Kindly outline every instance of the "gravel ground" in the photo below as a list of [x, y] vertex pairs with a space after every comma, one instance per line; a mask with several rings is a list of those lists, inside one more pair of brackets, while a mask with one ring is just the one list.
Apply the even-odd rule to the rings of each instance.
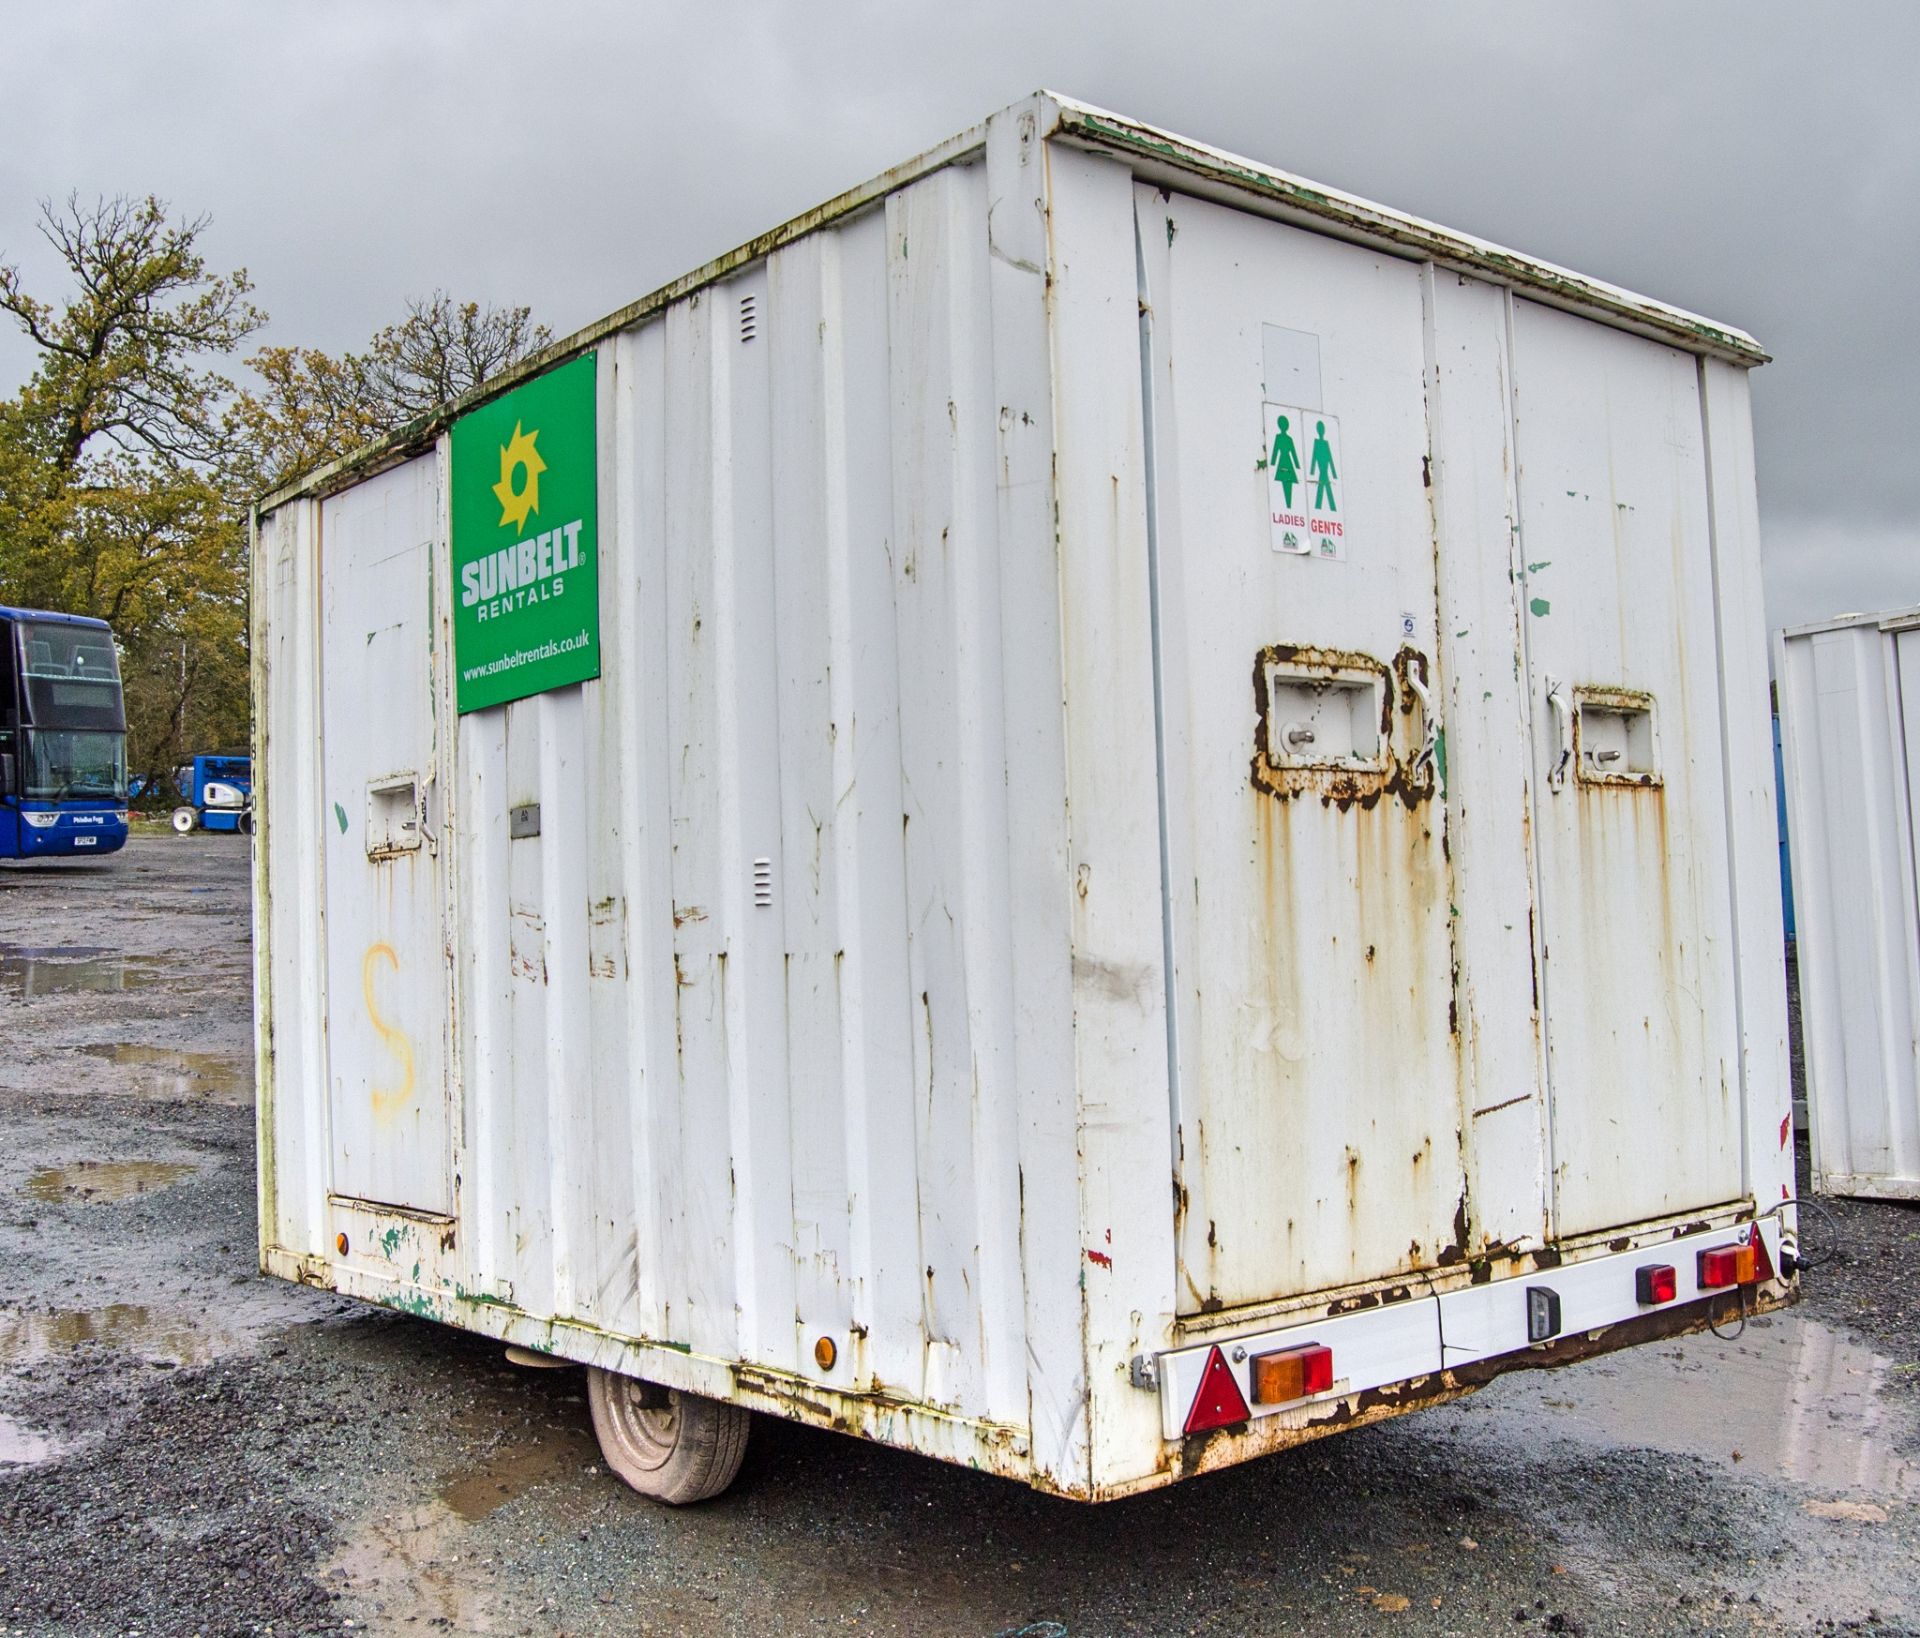
[[1506, 1377], [1472, 1399], [1138, 1499], [1091, 1510], [851, 1439], [761, 1420], [739, 1484], [715, 1504], [677, 1512], [643, 1503], [598, 1464], [577, 1372], [516, 1370], [482, 1340], [261, 1278], [254, 1273], [245, 850], [231, 839], [142, 835], [119, 858], [70, 869], [0, 873], [0, 1632], [41, 1633], [870, 1633], [1088, 1638], [1110, 1634], [1920, 1634], [1919, 1210], [1836, 1202], [1837, 1239], [1799, 1307], [1727, 1339], [1694, 1337], [1556, 1372]]

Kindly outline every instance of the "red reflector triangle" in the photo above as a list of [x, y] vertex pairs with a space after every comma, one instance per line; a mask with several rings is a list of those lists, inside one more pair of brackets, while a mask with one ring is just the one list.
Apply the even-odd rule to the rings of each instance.
[[1756, 1279], [1763, 1283], [1772, 1281], [1775, 1277], [1775, 1270], [1759, 1225], [1755, 1223], [1752, 1227], [1750, 1239], [1756, 1253]]
[[1187, 1435], [1248, 1420], [1250, 1413], [1245, 1399], [1219, 1347], [1215, 1345], [1210, 1350], [1200, 1383], [1186, 1420], [1184, 1431]]

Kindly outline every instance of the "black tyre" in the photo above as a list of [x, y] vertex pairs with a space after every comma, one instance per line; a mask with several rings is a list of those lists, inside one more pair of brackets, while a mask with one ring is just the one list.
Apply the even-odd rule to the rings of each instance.
[[679, 1391], [596, 1368], [588, 1368], [589, 1401], [596, 1435], [609, 1468], [637, 1492], [670, 1505], [684, 1505], [717, 1496], [732, 1483], [744, 1458], [752, 1414], [738, 1406]]

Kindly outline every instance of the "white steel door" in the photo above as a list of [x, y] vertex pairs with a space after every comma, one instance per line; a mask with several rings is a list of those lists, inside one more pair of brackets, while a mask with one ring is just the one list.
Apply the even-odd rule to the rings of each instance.
[[1742, 1192], [1741, 1104], [1706, 463], [1696, 361], [1690, 355], [1522, 301], [1514, 313], [1515, 422], [1535, 764], [1535, 799], [1556, 1234], [1579, 1234], [1731, 1200]]
[[439, 533], [439, 462], [429, 455], [324, 501], [321, 518], [323, 749], [325, 818], [324, 911], [331, 1185], [337, 1195], [436, 1213], [452, 1213], [446, 1066], [448, 1012], [440, 863], [432, 819], [438, 717], [433, 567]]
[[1151, 433], [1171, 970], [1180, 1303], [1185, 1314], [1234, 1307], [1458, 1261], [1467, 1220], [1453, 1033], [1446, 816], [1437, 775], [1436, 568], [1427, 493], [1423, 305], [1418, 267], [1293, 228], [1143, 187], [1136, 192]]

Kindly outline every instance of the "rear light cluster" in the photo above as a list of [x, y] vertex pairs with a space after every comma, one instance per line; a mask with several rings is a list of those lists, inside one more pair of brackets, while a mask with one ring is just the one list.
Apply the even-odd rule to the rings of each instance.
[[[1253, 1355], [1248, 1363], [1253, 1404], [1276, 1406], [1330, 1392], [1334, 1381], [1332, 1351], [1323, 1345], [1309, 1344]], [[1248, 1401], [1218, 1345], [1211, 1349], [1184, 1426], [1187, 1435], [1244, 1422], [1251, 1414]]]
[[[1252, 1415], [1251, 1406], [1277, 1407], [1331, 1393], [1335, 1381], [1332, 1350], [1323, 1344], [1308, 1343], [1246, 1356], [1248, 1393], [1217, 1344], [1210, 1350], [1183, 1429], [1189, 1435], [1246, 1422]], [[1699, 1251], [1696, 1255], [1696, 1293], [1736, 1288], [1773, 1279], [1773, 1264], [1756, 1224], [1744, 1240]], [[1530, 1285], [1525, 1289], [1528, 1339], [1536, 1344], [1559, 1335], [1561, 1328], [1560, 1294], [1545, 1285]], [[1680, 1291], [1677, 1267], [1668, 1263], [1650, 1263], [1634, 1269], [1635, 1298], [1640, 1307], [1656, 1307], [1677, 1301]]]
[[1751, 1244], [1735, 1245], [1700, 1251], [1697, 1258], [1697, 1283], [1702, 1290], [1715, 1290], [1754, 1283], [1758, 1278], [1758, 1261], [1755, 1248]]
[[1677, 1270], [1672, 1264], [1643, 1265], [1635, 1271], [1636, 1299], [1642, 1307], [1673, 1302], [1677, 1295]]
[[[1696, 1255], [1696, 1288], [1700, 1293], [1725, 1290], [1767, 1281], [1774, 1277], [1773, 1265], [1757, 1224], [1741, 1242], [1700, 1250]], [[1635, 1269], [1636, 1300], [1642, 1306], [1655, 1306], [1675, 1301], [1678, 1295], [1677, 1269], [1671, 1264], [1649, 1264]]]
[[1332, 1351], [1323, 1345], [1308, 1345], [1254, 1355], [1251, 1361], [1252, 1398], [1255, 1404], [1278, 1405], [1330, 1391], [1334, 1380]]

